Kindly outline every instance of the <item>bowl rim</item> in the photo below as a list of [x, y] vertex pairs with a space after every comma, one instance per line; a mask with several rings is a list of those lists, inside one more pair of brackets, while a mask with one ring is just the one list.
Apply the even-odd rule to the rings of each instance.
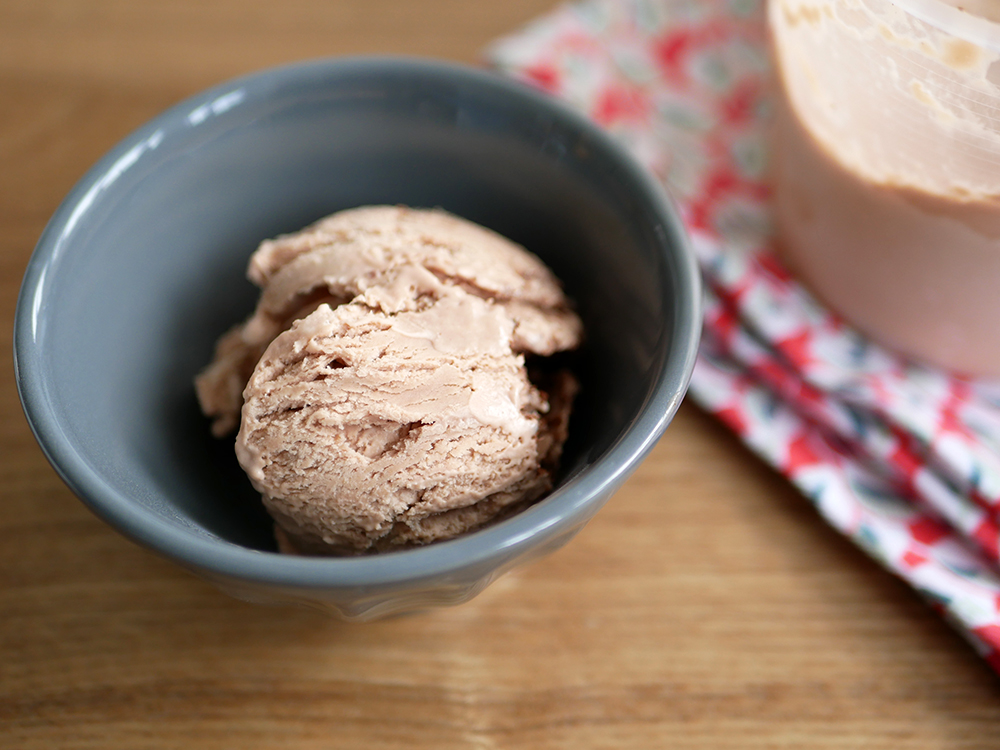
[[[378, 588], [441, 578], [472, 566], [495, 567], [572, 528], [579, 516], [589, 516], [629, 476], [661, 437], [684, 397], [694, 368], [701, 326], [701, 284], [699, 270], [677, 210], [663, 186], [597, 125], [550, 95], [488, 69], [425, 57], [367, 55], [313, 59], [267, 68], [220, 83], [175, 104], [122, 139], [77, 182], [49, 220], [26, 267], [17, 302], [13, 340], [15, 379], [25, 416], [48, 461], [71, 490], [98, 516], [128, 538], [190, 569], [225, 578], [305, 590]], [[298, 557], [251, 549], [226, 540], [192, 532], [129, 499], [85, 463], [60, 428], [39, 375], [38, 314], [44, 303], [46, 272], [61, 253], [73, 225], [125, 159], [129, 159], [178, 118], [210, 107], [236, 91], [275, 91], [313, 76], [335, 80], [358, 73], [405, 73], [474, 86], [500, 96], [519, 99], [541, 109], [581, 134], [614, 159], [657, 217], [660, 245], [676, 247], [670, 258], [679, 276], [674, 329], [658, 378], [635, 418], [600, 458], [539, 503], [503, 521], [467, 535], [422, 547], [357, 558]]]

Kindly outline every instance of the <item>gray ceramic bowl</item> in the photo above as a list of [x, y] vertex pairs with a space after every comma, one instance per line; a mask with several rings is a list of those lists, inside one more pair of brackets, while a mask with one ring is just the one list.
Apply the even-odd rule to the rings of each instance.
[[[196, 572], [243, 600], [319, 603], [348, 618], [365, 618], [467, 600], [509, 567], [563, 545], [611, 496], [660, 437], [681, 402], [693, 366], [700, 324], [698, 274], [675, 213], [661, 189], [597, 128], [538, 92], [480, 70], [422, 60], [361, 58], [312, 62], [260, 72], [212, 89], [167, 111], [125, 139], [81, 180], [51, 219], [27, 268], [15, 317], [16, 379], [27, 417], [46, 455], [68, 485], [94, 512], [126, 536]], [[248, 257], [261, 239], [295, 230], [338, 209], [381, 203], [438, 206], [499, 231], [540, 255], [559, 274], [585, 321], [588, 340], [576, 363], [583, 387], [573, 419], [562, 476], [550, 497], [510, 520], [450, 542], [358, 559], [312, 559], [276, 554], [270, 523], [234, 458], [231, 442], [213, 441], [195, 403], [191, 378], [209, 360], [217, 335], [252, 311], [257, 291], [243, 278]]]

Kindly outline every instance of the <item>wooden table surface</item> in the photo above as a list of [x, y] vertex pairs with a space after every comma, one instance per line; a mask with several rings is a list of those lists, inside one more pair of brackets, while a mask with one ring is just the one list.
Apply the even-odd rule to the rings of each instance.
[[551, 8], [551, 0], [231, 0], [134, 3], [123, 0], [4, 0], [0, 5], [0, 572], [0, 748], [977, 748], [1000, 747], [1000, 682], [970, 648], [902, 584], [826, 526], [807, 503], [712, 420], [686, 404], [652, 455], [598, 517], [566, 549], [507, 576], [465, 606], [367, 624], [344, 624], [312, 610], [246, 605], [123, 539], [92, 516], [58, 479], [30, 435], [16, 396], [10, 351], [13, 313], [21, 273], [47, 218], [87, 168], [126, 133], [181, 98], [240, 73], [305, 57], [366, 52], [415, 53], [475, 62], [483, 45]]

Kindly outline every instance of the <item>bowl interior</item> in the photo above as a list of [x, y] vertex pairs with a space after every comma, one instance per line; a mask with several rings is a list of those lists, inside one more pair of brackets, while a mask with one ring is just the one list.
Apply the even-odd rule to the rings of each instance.
[[[663, 253], [663, 243], [676, 240], [676, 228], [662, 225], [663, 207], [635, 187], [635, 177], [581, 121], [544, 105], [543, 97], [487, 75], [427, 64], [362, 61], [305, 65], [245, 78], [174, 108], [130, 137], [87, 175], [50, 223], [26, 277], [18, 323], [20, 368], [34, 379], [25, 404], [41, 442], [70, 485], [94, 505], [93, 493], [68, 466], [67, 456], [163, 522], [256, 550], [273, 550], [271, 524], [233, 456], [231, 441], [213, 440], [195, 402], [191, 379], [210, 359], [216, 337], [251, 312], [258, 292], [244, 277], [248, 257], [262, 239], [297, 229], [336, 210], [372, 203], [439, 207], [492, 228], [540, 255], [562, 279], [586, 323], [587, 343], [574, 362], [583, 383], [562, 472], [570, 478], [606, 456], [651, 398], [678, 336], [690, 338], [691, 281], [680, 254]], [[678, 359], [672, 378], [686, 382]]]

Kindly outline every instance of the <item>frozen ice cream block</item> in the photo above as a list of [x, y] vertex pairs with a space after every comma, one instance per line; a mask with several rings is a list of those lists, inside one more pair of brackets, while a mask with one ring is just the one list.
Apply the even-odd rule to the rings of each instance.
[[1000, 376], [1000, 295], [1000, 29], [999, 0], [946, 0], [942, 3], [907, 0], [770, 0], [767, 6], [772, 49], [777, 75], [772, 157], [775, 220], [779, 250], [787, 266], [826, 303], [871, 338], [916, 359], [970, 374]]
[[390, 207], [370, 207], [337, 213], [298, 233], [262, 243], [250, 262], [249, 276], [263, 289], [255, 314], [220, 339], [215, 360], [196, 380], [199, 399], [218, 436], [239, 426], [236, 454], [277, 525], [279, 542], [285, 551], [309, 554], [353, 553], [427, 543], [476, 529], [535, 501], [549, 490], [564, 440], [576, 381], [564, 370], [531, 379], [525, 361], [579, 346], [583, 328], [553, 275], [539, 259], [497, 234], [443, 212]]

